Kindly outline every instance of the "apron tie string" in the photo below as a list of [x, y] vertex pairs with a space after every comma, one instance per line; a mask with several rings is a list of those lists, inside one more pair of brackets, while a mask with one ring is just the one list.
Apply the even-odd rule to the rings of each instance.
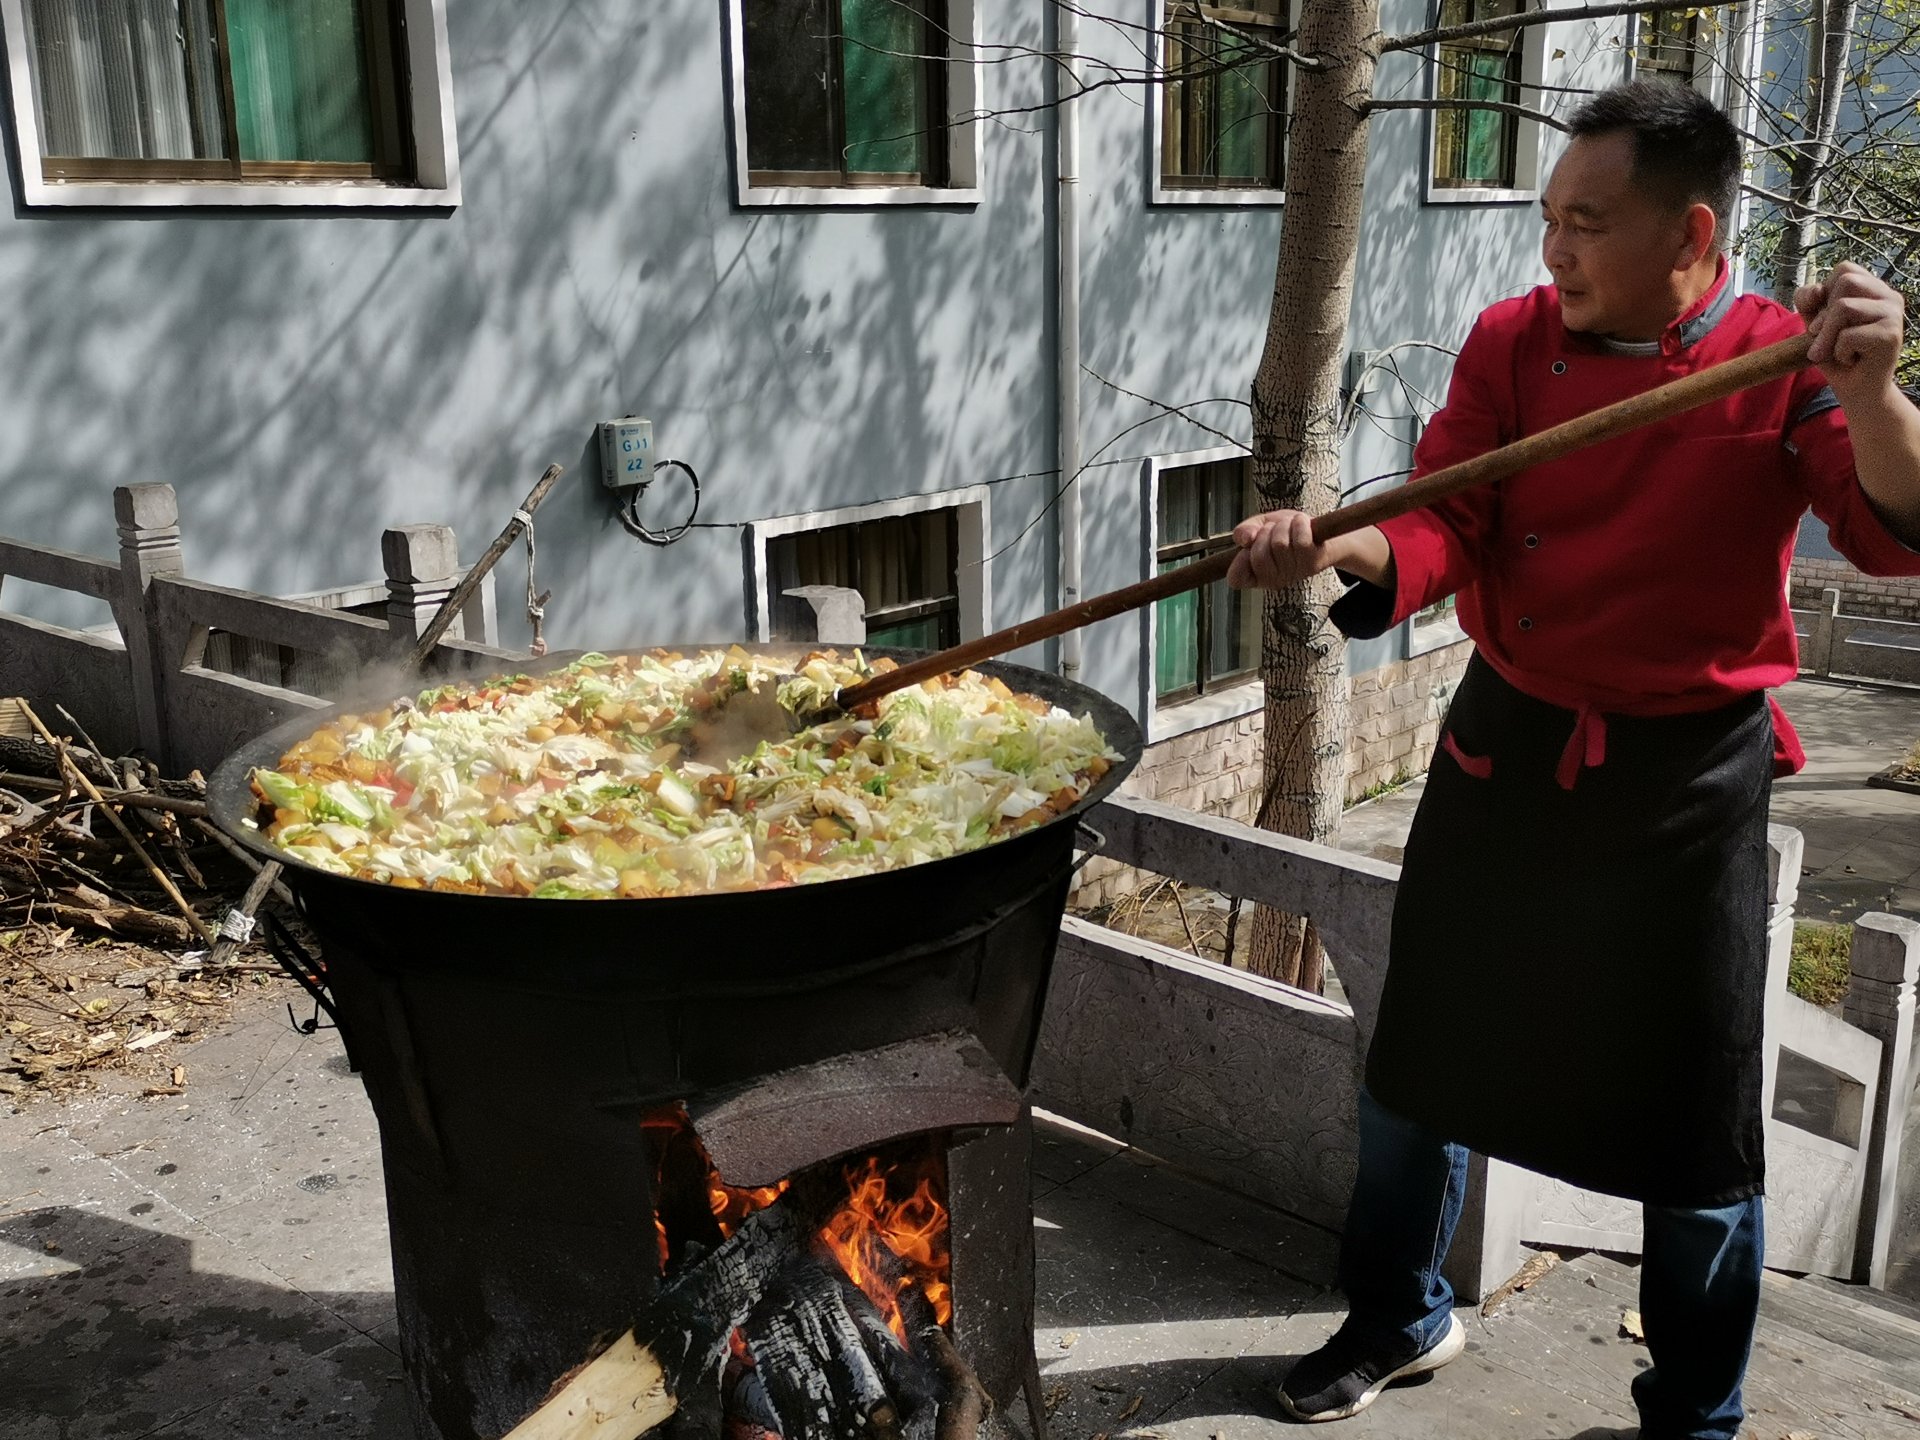
[[1604, 715], [1590, 705], [1582, 705], [1576, 713], [1574, 726], [1556, 769], [1556, 781], [1562, 789], [1573, 790], [1581, 769], [1598, 767], [1604, 763], [1606, 751], [1606, 724]]

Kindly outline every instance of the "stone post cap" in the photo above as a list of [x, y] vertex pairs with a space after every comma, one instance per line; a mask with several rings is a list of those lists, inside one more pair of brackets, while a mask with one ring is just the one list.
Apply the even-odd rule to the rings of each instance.
[[813, 610], [815, 618], [815, 641], [831, 644], [860, 644], [866, 640], [865, 605], [861, 592], [850, 588], [824, 585], [808, 585], [787, 589], [781, 594], [804, 602]]
[[1892, 985], [1910, 985], [1920, 982], [1920, 921], [1881, 912], [1872, 912], [1861, 916], [1855, 923], [1849, 968], [1854, 976]]
[[114, 506], [117, 522], [121, 528], [145, 530], [160, 529], [176, 526], [179, 519], [177, 496], [173, 486], [165, 483], [148, 483], [116, 487], [114, 491]]
[[457, 538], [451, 526], [431, 524], [416, 524], [387, 529], [382, 533], [381, 547], [386, 576], [391, 581], [414, 584], [451, 579], [459, 569]]

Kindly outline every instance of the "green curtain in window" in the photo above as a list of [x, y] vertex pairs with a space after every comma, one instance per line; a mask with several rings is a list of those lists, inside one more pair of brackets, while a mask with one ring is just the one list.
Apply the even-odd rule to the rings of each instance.
[[[1465, 179], [1499, 184], [1512, 178], [1506, 174], [1506, 132], [1511, 118], [1497, 112], [1480, 110], [1466, 113]], [[1466, 98], [1499, 101], [1512, 99], [1507, 78], [1508, 58], [1501, 53], [1471, 52], [1467, 61], [1471, 74], [1464, 78]]]
[[1221, 71], [1217, 78], [1216, 120], [1218, 129], [1213, 171], [1221, 179], [1266, 180], [1270, 173], [1269, 150], [1273, 124], [1272, 81], [1277, 65], [1257, 60], [1258, 49], [1243, 37], [1223, 35], [1215, 63], [1240, 67]]
[[[1194, 689], [1198, 684], [1200, 595], [1199, 591], [1190, 591], [1156, 603], [1156, 694], [1161, 697]], [[1159, 574], [1179, 566], [1178, 562], [1159, 565]]]
[[929, 169], [931, 107], [926, 92], [929, 67], [916, 58], [928, 52], [928, 28], [913, 6], [900, 0], [841, 0], [846, 152], [845, 167], [848, 173], [925, 174]]
[[226, 9], [240, 150], [245, 160], [371, 162], [376, 158], [371, 122], [365, 23], [361, 0], [227, 0]]

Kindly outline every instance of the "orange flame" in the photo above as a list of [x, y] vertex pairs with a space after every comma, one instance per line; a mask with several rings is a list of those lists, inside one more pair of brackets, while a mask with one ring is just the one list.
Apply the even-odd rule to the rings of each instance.
[[[934, 1176], [922, 1173], [910, 1195], [898, 1200], [891, 1198], [892, 1181], [913, 1178], [906, 1166], [887, 1167], [878, 1156], [868, 1156], [861, 1169], [848, 1175], [852, 1192], [848, 1202], [824, 1227], [820, 1235], [852, 1281], [870, 1298], [897, 1337], [908, 1339], [899, 1295], [916, 1286], [931, 1304], [936, 1318], [944, 1325], [951, 1317], [950, 1254], [948, 1212], [935, 1193]], [[893, 1257], [891, 1264], [882, 1256], [881, 1247]]]
[[[929, 1304], [938, 1323], [948, 1324], [952, 1314], [951, 1259], [948, 1212], [941, 1198], [943, 1168], [936, 1153], [931, 1151], [891, 1159], [872, 1154], [846, 1167], [849, 1198], [820, 1231], [820, 1238], [850, 1279], [871, 1300], [892, 1331], [904, 1342], [909, 1339], [900, 1297], [916, 1288]], [[749, 1216], [776, 1201], [790, 1186], [787, 1180], [768, 1187], [736, 1188], [723, 1183], [708, 1161], [707, 1204], [722, 1234], [729, 1235]], [[683, 1109], [677, 1108], [648, 1115], [643, 1122], [650, 1130], [691, 1131], [691, 1124]], [[669, 1253], [665, 1221], [656, 1213], [655, 1224], [663, 1267]]]

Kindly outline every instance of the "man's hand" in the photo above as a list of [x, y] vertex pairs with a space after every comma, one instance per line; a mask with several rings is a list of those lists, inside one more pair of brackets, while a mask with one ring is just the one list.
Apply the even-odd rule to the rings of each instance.
[[1284, 510], [1259, 514], [1241, 522], [1232, 533], [1238, 549], [1226, 578], [1233, 588], [1283, 589], [1332, 566], [1335, 562], [1327, 546], [1314, 543], [1310, 517], [1302, 511]]
[[1313, 540], [1311, 517], [1298, 510], [1281, 510], [1256, 515], [1240, 523], [1232, 534], [1238, 549], [1226, 579], [1233, 588], [1283, 589], [1334, 566], [1375, 584], [1391, 588], [1394, 578], [1391, 549], [1378, 527], [1368, 527], [1317, 545]]
[[1821, 284], [1800, 287], [1795, 296], [1795, 306], [1806, 319], [1813, 340], [1809, 359], [1822, 370], [1844, 408], [1879, 398], [1894, 389], [1894, 374], [1904, 339], [1904, 301], [1900, 295], [1865, 267], [1852, 262], [1840, 262]]

